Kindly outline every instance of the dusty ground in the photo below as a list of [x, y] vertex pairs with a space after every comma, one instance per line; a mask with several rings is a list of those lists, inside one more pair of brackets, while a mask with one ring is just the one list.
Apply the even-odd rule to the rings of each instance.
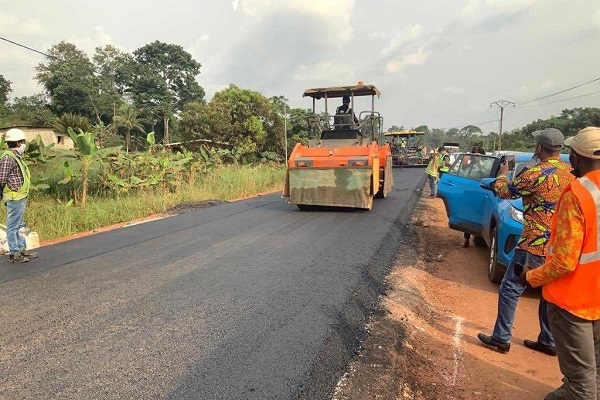
[[[539, 331], [537, 312], [539, 293], [533, 291], [522, 298], [518, 306], [510, 354], [502, 354], [483, 347], [476, 336], [478, 332], [491, 333], [496, 314], [498, 285], [487, 281], [487, 249], [478, 247], [460, 248], [462, 233], [448, 229], [442, 200], [422, 197], [407, 228], [400, 259], [388, 278], [390, 289], [382, 301], [387, 313], [384, 317], [375, 317], [369, 324], [369, 337], [365, 340], [362, 351], [338, 386], [334, 399], [505, 399], [517, 400], [543, 399], [544, 395], [560, 385], [560, 375], [557, 359], [527, 349], [522, 344], [524, 338], [535, 339]], [[441, 261], [436, 261], [441, 253]]]

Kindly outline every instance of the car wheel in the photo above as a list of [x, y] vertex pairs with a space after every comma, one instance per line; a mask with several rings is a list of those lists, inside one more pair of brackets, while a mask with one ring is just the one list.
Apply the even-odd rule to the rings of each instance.
[[485, 241], [482, 237], [476, 236], [475, 236], [473, 240], [473, 241], [476, 246], [483, 247], [487, 247], [487, 245]]
[[492, 231], [489, 255], [488, 268], [488, 277], [491, 282], [496, 283], [501, 282], [505, 272], [498, 263], [498, 240], [497, 229], [495, 226]]

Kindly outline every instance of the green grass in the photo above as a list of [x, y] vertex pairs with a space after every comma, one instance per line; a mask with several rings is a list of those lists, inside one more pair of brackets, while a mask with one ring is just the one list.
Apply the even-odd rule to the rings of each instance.
[[157, 189], [151, 189], [141, 192], [121, 195], [117, 198], [89, 198], [86, 206], [70, 206], [59, 202], [55, 199], [33, 193], [26, 208], [26, 221], [30, 228], [38, 233], [42, 241], [63, 237], [118, 223], [125, 222], [162, 212], [179, 204], [209, 200], [229, 200], [270, 191], [282, 190], [285, 170], [281, 168], [266, 166], [228, 166], [213, 170], [199, 177], [194, 185], [184, 185], [173, 193], [162, 193]]

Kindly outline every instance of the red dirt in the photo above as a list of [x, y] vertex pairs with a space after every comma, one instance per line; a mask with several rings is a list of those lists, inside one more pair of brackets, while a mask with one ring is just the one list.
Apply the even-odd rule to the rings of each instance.
[[478, 247], [460, 248], [462, 233], [448, 229], [442, 200], [422, 198], [407, 229], [407, 241], [395, 267], [388, 277], [389, 291], [381, 301], [389, 313], [383, 317], [375, 317], [369, 325], [369, 336], [363, 344], [364, 349], [340, 383], [333, 399], [507, 399], [516, 400], [541, 399], [561, 383], [557, 359], [528, 349], [523, 346], [523, 339], [535, 339], [539, 331], [537, 312], [539, 293], [534, 291], [526, 293], [519, 302], [513, 334], [512, 348], [508, 354], [502, 354], [482, 346], [476, 336], [478, 332], [491, 333], [496, 315], [498, 285], [487, 281], [487, 249]]

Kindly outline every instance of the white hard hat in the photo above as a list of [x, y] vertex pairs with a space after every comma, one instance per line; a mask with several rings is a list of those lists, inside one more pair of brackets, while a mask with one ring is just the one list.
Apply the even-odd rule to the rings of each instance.
[[21, 141], [26, 139], [25, 133], [20, 129], [16, 128], [12, 128], [7, 131], [5, 135], [5, 141], [8, 142], [16, 142]]
[[434, 154], [434, 150], [430, 150], [430, 154]]

